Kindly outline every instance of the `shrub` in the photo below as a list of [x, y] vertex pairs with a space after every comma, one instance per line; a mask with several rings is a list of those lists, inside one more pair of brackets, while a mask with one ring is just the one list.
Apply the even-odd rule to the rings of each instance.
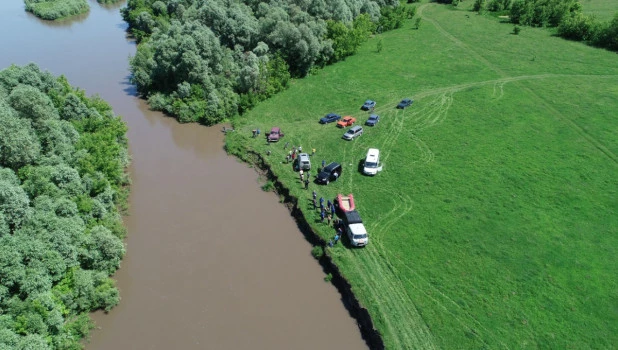
[[314, 246], [311, 251], [312, 256], [317, 259], [319, 260], [324, 254], [324, 251], [322, 247], [320, 246]]

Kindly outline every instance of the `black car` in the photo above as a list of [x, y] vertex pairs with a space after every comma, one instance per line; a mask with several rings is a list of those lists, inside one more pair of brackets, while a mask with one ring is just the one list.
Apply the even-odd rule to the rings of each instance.
[[333, 113], [329, 113], [324, 117], [319, 120], [319, 121], [321, 124], [325, 124], [337, 121], [337, 120], [341, 119], [341, 116], [337, 114]]
[[406, 98], [407, 99], [403, 99], [397, 106], [398, 109], [404, 109], [409, 106], [412, 105], [413, 101], [412, 99]]
[[379, 121], [379, 116], [375, 114], [371, 114], [368, 119], [365, 123], [366, 125], [371, 126], [375, 126]]
[[320, 183], [327, 184], [331, 181], [337, 180], [341, 174], [342, 170], [342, 166], [336, 162], [332, 162], [323, 168], [318, 174], [316, 178], [316, 182]]

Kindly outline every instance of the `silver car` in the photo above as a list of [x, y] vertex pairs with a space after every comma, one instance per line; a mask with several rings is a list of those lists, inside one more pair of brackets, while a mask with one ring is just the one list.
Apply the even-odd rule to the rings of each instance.
[[348, 129], [346, 133], [343, 135], [343, 139], [348, 140], [352, 140], [357, 137], [362, 135], [363, 133], [363, 129], [362, 127], [357, 125], [358, 126], [353, 126], [352, 128]]

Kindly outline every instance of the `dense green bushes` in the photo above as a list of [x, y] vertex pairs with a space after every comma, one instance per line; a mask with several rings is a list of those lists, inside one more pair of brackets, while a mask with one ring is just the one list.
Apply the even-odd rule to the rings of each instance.
[[220, 0], [175, 0], [166, 2], [150, 0], [130, 0], [122, 11], [124, 19], [129, 23], [131, 32], [140, 43], [137, 53], [131, 60], [132, 79], [141, 95], [147, 98], [152, 109], [164, 111], [182, 122], [195, 121], [206, 124], [213, 124], [247, 110], [259, 102], [286, 88], [291, 76], [301, 77], [320, 67], [343, 59], [355, 53], [357, 48], [376, 29], [386, 30], [400, 27], [404, 19], [415, 13], [399, 6], [397, 0], [336, 0], [332, 1], [312, 0], [304, 2], [280, 1], [265, 2]]
[[127, 152], [126, 127], [119, 117], [114, 116], [110, 106], [99, 98], [87, 98], [83, 91], [73, 89], [63, 77], [56, 78], [32, 64], [24, 67], [12, 66], [0, 72], [0, 311], [0, 349], [80, 349], [80, 341], [92, 326], [87, 313], [97, 308], [108, 310], [119, 302], [118, 292], [110, 275], [119, 267], [124, 251], [122, 240], [125, 233], [117, 207], [125, 204], [127, 177], [124, 171], [129, 161]]
[[86, 0], [24, 0], [26, 6], [26, 10], [43, 19], [50, 20], [54, 20], [79, 14], [87, 12], [89, 10], [89, 6]]

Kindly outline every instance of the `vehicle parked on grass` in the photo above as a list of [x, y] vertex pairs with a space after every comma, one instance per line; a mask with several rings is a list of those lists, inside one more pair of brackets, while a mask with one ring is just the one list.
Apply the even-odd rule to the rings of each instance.
[[321, 124], [325, 124], [337, 121], [342, 118], [341, 117], [341, 116], [337, 114], [333, 113], [330, 113], [320, 119], [319, 121]]
[[405, 108], [410, 106], [413, 104], [413, 100], [409, 98], [405, 98], [398, 104], [396, 108], [401, 109], [405, 109]]
[[342, 128], [347, 126], [351, 126], [356, 122], [356, 118], [355, 118], [351, 116], [344, 116], [343, 119], [337, 122], [337, 126]]
[[358, 126], [354, 126], [347, 131], [342, 137], [343, 139], [348, 140], [352, 140], [357, 137], [361, 136], [363, 133], [363, 129], [362, 127], [357, 125]]
[[375, 114], [371, 114], [365, 124], [368, 126], [375, 126], [379, 121], [379, 116]]
[[375, 175], [383, 168], [379, 164], [379, 157], [380, 153], [378, 149], [370, 148], [367, 153], [363, 166], [363, 173], [367, 175]]
[[310, 170], [311, 168], [311, 164], [309, 155], [306, 153], [300, 153], [297, 159], [297, 166], [298, 170]]
[[280, 138], [284, 136], [279, 127], [273, 127], [267, 136], [267, 141], [270, 142], [276, 142], [280, 140]]
[[371, 110], [376, 106], [376, 102], [372, 100], [366, 100], [362, 107], [361, 106], [361, 110], [365, 110], [366, 111]]
[[324, 167], [318, 174], [315, 181], [321, 183], [328, 185], [330, 181], [334, 181], [338, 179], [342, 172], [342, 167], [339, 163], [333, 162]]
[[346, 228], [345, 230], [349, 239], [350, 243], [354, 246], [359, 247], [363, 247], [367, 245], [369, 241], [368, 233], [366, 229], [363, 224], [362, 220], [359, 214], [355, 209], [350, 211], [342, 211], [343, 218]]

